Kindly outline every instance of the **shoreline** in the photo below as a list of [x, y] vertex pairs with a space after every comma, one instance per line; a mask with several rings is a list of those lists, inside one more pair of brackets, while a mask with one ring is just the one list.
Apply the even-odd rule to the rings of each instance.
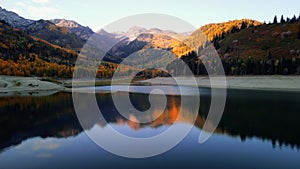
[[12, 96], [16, 95], [27, 96], [41, 96], [53, 94], [57, 92], [64, 91], [65, 87], [61, 85], [56, 84], [52, 82], [44, 81], [42, 81], [42, 78], [38, 77], [28, 77], [10, 76], [6, 76], [0, 75], [0, 96]]
[[[72, 92], [72, 88], [64, 86], [66, 80], [69, 82], [73, 79], [56, 80], [62, 84], [57, 84], [53, 82], [43, 80], [43, 78], [39, 77], [26, 77], [8, 76], [4, 76], [0, 75], [0, 96], [41, 96], [50, 95], [59, 92]], [[282, 76], [277, 75], [273, 76], [226, 76], [227, 89], [246, 90], [271, 91], [292, 92], [300, 92], [300, 76]], [[155, 85], [177, 85], [176, 81], [171, 77], [159, 77], [151, 79], [145, 80], [140, 80], [133, 83], [136, 85], [150, 86]], [[199, 76], [195, 78], [197, 83], [197, 87], [204, 88], [211, 88], [210, 80], [209, 77]], [[184, 77], [176, 77], [175, 79], [179, 81], [179, 85], [186, 86], [194, 86], [190, 78]], [[91, 85], [91, 81], [81, 81], [77, 88], [80, 92], [80, 88], [82, 87]], [[105, 87], [105, 84], [108, 84], [109, 79], [97, 79], [97, 81], [103, 81]], [[119, 85], [127, 85], [130, 83], [125, 83], [124, 79], [122, 79]], [[213, 88], [220, 88], [217, 83]]]
[[[283, 76], [276, 75], [272, 76], [226, 76], [226, 89], [247, 90], [252, 90], [269, 91], [296, 92], [300, 92], [300, 76]], [[152, 85], [176, 85], [176, 81], [170, 77], [160, 77], [156, 78], [140, 81], [142, 83], [146, 83]], [[202, 76], [200, 77], [195, 77], [198, 87], [211, 88], [210, 79], [207, 77]], [[176, 77], [175, 79], [179, 81], [179, 85], [188, 86], [193, 86], [192, 82], [189, 78], [185, 77]], [[223, 88], [222, 85], [215, 84], [213, 88]], [[213, 77], [216, 78], [218, 77]]]

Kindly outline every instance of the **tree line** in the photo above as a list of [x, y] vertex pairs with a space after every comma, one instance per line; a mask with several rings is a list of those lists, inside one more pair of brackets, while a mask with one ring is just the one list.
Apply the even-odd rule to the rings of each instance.
[[[221, 57], [221, 63], [214, 57], [202, 59], [194, 52], [191, 52], [185, 56], [181, 58], [188, 66], [192, 72], [196, 75], [207, 75], [208, 70], [209, 68], [209, 72], [213, 72], [218, 75], [217, 68], [223, 68], [226, 75], [300, 75], [300, 58], [299, 53], [293, 56], [288, 58], [282, 57], [279, 60], [273, 57], [269, 50], [268, 55], [265, 59], [258, 59], [260, 60], [255, 59], [250, 56], [245, 60], [238, 57], [230, 57], [232, 56], [225, 57]], [[170, 68], [180, 68], [179, 64], [174, 62]], [[179, 71], [174, 73], [179, 76], [180, 74], [184, 75], [184, 71], [178, 70]]]

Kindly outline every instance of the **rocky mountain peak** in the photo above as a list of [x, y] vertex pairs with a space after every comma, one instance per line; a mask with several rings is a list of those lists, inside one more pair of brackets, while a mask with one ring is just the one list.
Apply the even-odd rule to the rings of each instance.
[[84, 40], [88, 40], [88, 38], [94, 34], [93, 30], [86, 26], [83, 26], [76, 22], [72, 20], [60, 19], [51, 19], [53, 20], [49, 20], [57, 26], [66, 28], [70, 31], [78, 36], [82, 39]]
[[82, 26], [76, 22], [72, 20], [60, 19], [52, 19], [54, 20], [49, 20], [58, 26], [62, 27], [71, 28], [76, 28]]
[[14, 12], [10, 11], [8, 11], [5, 9], [0, 7], [0, 19], [5, 21], [11, 25], [13, 27], [22, 29], [27, 26], [33, 23], [35, 21], [27, 19], [26, 19], [20, 16]]
[[148, 29], [138, 26], [134, 26], [130, 28], [125, 32], [114, 32], [115, 37], [126, 37], [131, 41], [132, 41], [139, 37], [139, 35], [144, 34], [160, 34], [167, 35], [171, 37], [179, 39], [183, 39], [190, 35], [190, 33], [189, 32], [185, 33], [177, 33], [173, 31], [168, 30], [164, 30], [156, 28], [152, 28]]

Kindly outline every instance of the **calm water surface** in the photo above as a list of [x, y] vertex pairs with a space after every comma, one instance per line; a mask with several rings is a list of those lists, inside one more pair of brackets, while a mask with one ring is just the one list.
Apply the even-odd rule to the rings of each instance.
[[[173, 125], [193, 125], [192, 130], [182, 142], [171, 150], [161, 155], [144, 159], [129, 159], [113, 155], [100, 148], [86, 136], [77, 119], [73, 106], [71, 93], [58, 93], [50, 96], [32, 97], [25, 97], [17, 96], [0, 98], [0, 168], [6, 169], [15, 168], [25, 169], [80, 168], [295, 168], [300, 169], [300, 110], [300, 93], [252, 91], [240, 90], [229, 90], [224, 114], [220, 123], [213, 136], [204, 144], [198, 144], [198, 138], [208, 112], [211, 98], [209, 89], [199, 89], [201, 94], [201, 104], [196, 121], [193, 123], [192, 115], [188, 105], [180, 105], [180, 96], [168, 96], [167, 107], [162, 115], [154, 121], [149, 123], [140, 123], [132, 122], [123, 117], [114, 107], [110, 94], [97, 94], [97, 100], [102, 113], [107, 121], [117, 130], [126, 135], [136, 137], [147, 137], [156, 135], [161, 133]], [[130, 98], [134, 106], [141, 111], [149, 109], [148, 95], [144, 93], [131, 93]], [[92, 133], [105, 129], [106, 125], [101, 120], [92, 118], [87, 120], [90, 126], [87, 130]], [[131, 118], [137, 119], [146, 118], [152, 118], [156, 112], [151, 112], [147, 114], [131, 114]], [[136, 91], [149, 91], [148, 87], [135, 87]], [[175, 123], [180, 108], [185, 112], [179, 117], [179, 121]], [[123, 97], [124, 93], [118, 92], [117, 97]], [[184, 96], [192, 99], [196, 96]], [[165, 90], [173, 90], [173, 87]]]

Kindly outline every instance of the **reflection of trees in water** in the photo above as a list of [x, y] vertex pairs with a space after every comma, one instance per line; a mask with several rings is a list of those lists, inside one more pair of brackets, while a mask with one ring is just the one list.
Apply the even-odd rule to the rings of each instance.
[[[237, 91], [230, 91], [227, 99], [227, 103], [223, 117], [216, 132], [235, 136], [239, 136], [243, 140], [247, 138], [257, 137], [263, 140], [267, 140], [272, 141], [273, 145], [277, 144], [282, 145], [288, 145], [299, 148], [300, 144], [300, 123], [297, 122], [300, 117], [297, 108], [300, 102], [299, 95], [291, 93], [286, 93], [247, 91], [235, 90]], [[82, 131], [73, 108], [72, 97], [70, 93], [59, 93], [51, 96], [39, 97], [8, 97], [0, 98], [0, 149], [21, 143], [24, 140], [34, 137], [67, 137], [76, 135]], [[192, 112], [189, 105], [180, 105], [180, 97], [172, 96], [168, 96], [168, 104], [163, 114], [153, 121], [148, 123], [138, 123], [130, 121], [119, 114], [113, 106], [110, 94], [101, 94], [97, 96], [98, 103], [106, 121], [120, 125], [127, 125], [133, 129], [138, 130], [147, 127], [159, 128], [160, 126], [171, 125], [176, 122], [176, 118], [180, 122], [192, 124], [194, 120]], [[210, 95], [202, 95], [199, 113], [195, 123], [196, 128], [201, 128], [204, 124], [210, 104]], [[141, 110], [149, 109], [148, 96], [140, 94], [131, 94], [131, 100], [136, 107]], [[162, 111], [157, 109], [153, 112], [144, 115], [130, 114], [130, 118], [138, 120], [142, 118], [150, 121], [154, 118], [156, 113]], [[96, 119], [91, 116], [87, 121], [92, 128], [95, 124], [105, 126], [103, 119]], [[184, 113], [179, 115], [180, 108]], [[194, 99], [191, 96], [187, 99]]]
[[[223, 116], [219, 125], [215, 132], [233, 136], [239, 136], [243, 140], [249, 138], [256, 137], [263, 140], [267, 140], [271, 141], [273, 145], [279, 144], [279, 146], [286, 145], [299, 148], [300, 144], [300, 123], [298, 123], [298, 119], [300, 119], [300, 115], [298, 112], [298, 106], [300, 102], [300, 96], [296, 93], [267, 92], [259, 91], [253, 91], [231, 90], [228, 95], [227, 102]], [[170, 125], [174, 123], [177, 117], [179, 122], [183, 122], [192, 124], [194, 120], [189, 105], [180, 105], [180, 98], [175, 96], [168, 96], [168, 106], [162, 115], [152, 122], [143, 124], [132, 122], [117, 114], [108, 121], [112, 123], [116, 123], [120, 125], [127, 125], [135, 130], [150, 126], [156, 128], [163, 125]], [[210, 95], [202, 95], [200, 109], [195, 124], [197, 128], [201, 129], [206, 121], [205, 122], [210, 106]], [[142, 110], [144, 105], [146, 109], [150, 107], [145, 102], [148, 96], [146, 95], [138, 95], [138, 97], [134, 95], [135, 100], [132, 102], [137, 102]], [[143, 118], [147, 118], [150, 120], [153, 118], [155, 111], [153, 114], [143, 115]], [[131, 114], [131, 118], [138, 120], [139, 116]], [[180, 108], [185, 113], [178, 117]], [[156, 110], [159, 112], [162, 110]]]
[[[259, 91], [251, 91], [233, 90], [228, 93], [227, 102], [223, 116], [218, 128], [217, 131], [234, 136], [240, 136], [241, 140], [248, 138], [256, 137], [263, 140], [268, 140], [272, 142], [273, 146], [279, 144], [279, 146], [286, 145], [299, 148], [300, 144], [300, 125], [299, 121], [300, 117], [298, 106], [300, 105], [300, 97], [298, 93], [267, 92]], [[208, 109], [201, 107], [200, 108], [199, 116], [204, 117], [207, 115]], [[209, 99], [201, 98], [203, 102], [209, 103]]]
[[78, 133], [82, 130], [78, 122], [73, 108], [71, 94], [69, 93], [59, 93], [54, 95], [42, 97], [6, 97], [0, 98], [0, 149], [13, 145], [16, 145], [29, 138], [40, 136], [41, 137], [66, 137], [74, 135]]

